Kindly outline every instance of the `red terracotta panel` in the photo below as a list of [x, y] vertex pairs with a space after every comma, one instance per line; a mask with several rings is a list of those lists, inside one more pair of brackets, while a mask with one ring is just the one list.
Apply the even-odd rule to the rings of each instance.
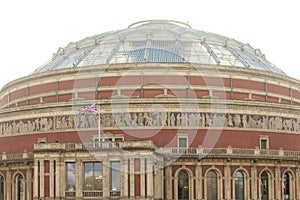
[[170, 89], [166, 92], [169, 94], [174, 96], [178, 98], [185, 98], [187, 94], [187, 91], [183, 89], [181, 90], [170, 90]]
[[144, 97], [147, 98], [153, 97], [163, 94], [163, 90], [155, 89], [157, 90], [153, 89], [144, 89]]
[[220, 91], [213, 91], [213, 96], [223, 99], [230, 99], [230, 92]]
[[200, 98], [209, 96], [209, 91], [207, 90], [191, 90], [190, 95], [190, 97], [195, 98]]
[[118, 82], [121, 77], [101, 77], [98, 83], [98, 86], [112, 86], [117, 85]]
[[135, 86], [140, 87], [142, 84], [141, 80], [143, 79], [139, 76], [128, 76], [125, 74], [124, 76], [118, 77], [117, 81], [112, 83], [115, 83], [113, 84], [114, 86], [123, 85], [137, 85]]
[[270, 92], [278, 94], [287, 95], [285, 96], [290, 96], [290, 92], [289, 88], [288, 88], [281, 86], [272, 84], [268, 84], [268, 92]]
[[36, 94], [49, 92], [54, 91], [56, 91], [56, 82], [52, 83], [42, 84], [41, 85], [31, 86], [29, 89], [29, 95], [33, 95]]
[[292, 94], [293, 98], [300, 99], [300, 91], [294, 90], [293, 89]]
[[47, 103], [51, 103], [56, 102], [56, 96], [46, 96], [48, 97], [43, 97], [43, 102]]
[[27, 95], [27, 88], [23, 88], [25, 89], [22, 89], [15, 91], [11, 93], [10, 94], [10, 101], [12, 101], [19, 98], [26, 97]]
[[67, 80], [69, 81], [63, 81], [59, 82], [59, 88], [58, 86], [59, 90], [67, 90], [75, 88], [74, 87], [74, 82], [76, 81], [72, 80]]
[[36, 98], [34, 99], [30, 99], [28, 102], [29, 105], [39, 104], [40, 102], [40, 98]]
[[86, 79], [76, 79], [74, 82], [74, 86], [75, 90], [77, 88], [95, 88], [96, 90], [97, 85], [96, 78], [90, 78]]
[[272, 97], [268, 97], [267, 100], [269, 102], [278, 103], [279, 101], [279, 99], [277, 98]]
[[234, 92], [233, 95], [233, 99], [238, 100], [244, 100], [249, 98], [249, 94], [247, 93], [242, 93]]
[[50, 190], [49, 186], [50, 188], [50, 180], [49, 175], [45, 175], [44, 178], [44, 195], [45, 197], [49, 197], [50, 192], [49, 188]]
[[106, 99], [111, 97], [117, 93], [114, 91], [101, 91], [99, 92], [98, 93], [98, 99]]
[[190, 79], [190, 84], [193, 85], [197, 86], [201, 85], [206, 86], [213, 86], [226, 87], [230, 87], [230, 79], [217, 77], [213, 77], [195, 76], [191, 76]]
[[135, 174], [134, 177], [134, 185], [135, 189], [134, 187], [135, 192], [135, 196], [140, 196], [141, 195], [140, 188], [141, 188], [140, 185], [141, 184], [140, 181], [140, 175], [139, 174]]
[[1, 100], [1, 106], [2, 106], [8, 103], [8, 95], [5, 95]]
[[59, 97], [59, 102], [66, 101], [68, 101], [72, 99], [73, 97], [73, 95], [71, 94], [66, 94], [62, 95], [59, 95], [58, 99]]
[[188, 80], [187, 79], [186, 77], [182, 76], [145, 76], [144, 79], [144, 85], [149, 84], [166, 85], [187, 85]]
[[233, 88], [242, 88], [254, 90], [265, 91], [265, 83], [261, 82], [254, 81], [248, 80], [237, 79], [233, 79], [232, 84]]
[[281, 102], [283, 104], [291, 104], [291, 101], [289, 100], [282, 99]]
[[78, 98], [82, 98], [88, 100], [95, 100], [95, 96], [96, 96], [95, 92], [85, 92], [83, 93], [78, 93]]
[[123, 90], [122, 89], [121, 94], [129, 97], [142, 97], [142, 93], [140, 89], [135, 89], [137, 90], [132, 89], [134, 90]]
[[257, 95], [253, 94], [252, 96], [252, 100], [253, 99], [257, 101], [265, 101], [265, 96], [261, 95]]

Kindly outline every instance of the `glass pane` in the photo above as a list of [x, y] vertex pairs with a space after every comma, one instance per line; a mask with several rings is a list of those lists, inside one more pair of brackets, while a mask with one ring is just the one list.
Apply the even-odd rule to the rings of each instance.
[[112, 162], [111, 163], [111, 190], [114, 191], [120, 191], [120, 163], [119, 161], [114, 161]]
[[269, 199], [268, 194], [268, 174], [265, 172], [264, 171], [261, 175], [261, 200], [267, 200]]
[[188, 200], [189, 198], [189, 178], [188, 174], [185, 170], [181, 170], [179, 173], [178, 178], [178, 199], [181, 200]]
[[179, 147], [182, 148], [187, 148], [187, 138], [179, 138]]
[[66, 176], [67, 174], [66, 190], [69, 191], [75, 191], [76, 189], [76, 174], [75, 163], [67, 163], [67, 172]]
[[102, 190], [102, 178], [103, 180], [102, 173], [102, 163], [98, 162], [96, 163], [93, 162], [89, 163], [84, 163], [84, 190]]
[[235, 199], [238, 200], [244, 200], [244, 176], [242, 172], [238, 171], [235, 175]]
[[284, 191], [284, 200], [289, 200], [290, 198], [290, 177], [288, 173], [285, 173], [283, 178], [283, 182], [284, 188], [283, 187]]
[[84, 163], [84, 178], [85, 182], [84, 189], [87, 190], [92, 190], [93, 188], [93, 168], [92, 170], [93, 166], [92, 163]]
[[261, 149], [267, 149], [267, 140], [263, 139], [261, 141]]
[[102, 163], [98, 162], [99, 163], [94, 163], [94, 181], [95, 179], [94, 188], [96, 190], [102, 190], [103, 188], [103, 172]]
[[217, 188], [218, 184], [217, 175], [215, 172], [211, 171], [207, 174], [207, 199], [212, 200], [217, 200], [218, 194], [218, 186]]

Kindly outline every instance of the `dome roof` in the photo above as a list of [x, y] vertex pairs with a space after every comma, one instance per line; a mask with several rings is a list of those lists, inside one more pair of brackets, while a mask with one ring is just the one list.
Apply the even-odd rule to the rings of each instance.
[[74, 43], [70, 43], [64, 48], [59, 48], [51, 60], [34, 71], [36, 73], [67, 68], [80, 67], [103, 64], [134, 63], [141, 63], [145, 62], [150, 63], [154, 62], [161, 63], [182, 63], [186, 62], [190, 63], [220, 65], [251, 68], [272, 72], [284, 75], [284, 72], [268, 61], [259, 49], [254, 49], [248, 44], [244, 44], [238, 41], [216, 34], [193, 29], [187, 24], [175, 21], [163, 20], [151, 20], [147, 21], [143, 21], [132, 24], [128, 28], [116, 31], [112, 31], [89, 37]]

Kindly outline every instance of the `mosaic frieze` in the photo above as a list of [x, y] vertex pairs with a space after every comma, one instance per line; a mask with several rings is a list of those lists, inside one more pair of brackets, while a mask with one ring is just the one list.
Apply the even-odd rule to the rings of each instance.
[[[123, 113], [105, 113], [100, 115], [101, 128], [131, 128], [183, 128], [201, 128], [210, 127], [250, 129], [275, 130], [294, 132], [298, 132], [300, 128], [300, 119], [294, 118], [287, 118], [275, 116], [254, 115], [244, 114], [204, 113], [154, 112], [125, 112]], [[43, 117], [17, 120], [9, 121], [0, 123], [0, 135], [7, 135], [33, 133], [39, 133], [52, 131], [56, 131], [80, 129], [96, 129], [98, 126], [98, 119], [99, 115], [95, 114], [86, 114], [84, 115], [67, 115], [48, 117]]]

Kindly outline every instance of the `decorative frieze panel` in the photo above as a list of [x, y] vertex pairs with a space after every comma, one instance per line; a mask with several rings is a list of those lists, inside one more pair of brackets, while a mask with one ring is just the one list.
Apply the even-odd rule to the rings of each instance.
[[[184, 128], [188, 129], [193, 128], [205, 128], [209, 127], [222, 128], [249, 129], [262, 130], [271, 130], [291, 132], [298, 132], [300, 128], [300, 119], [275, 116], [256, 115], [246, 114], [210, 113], [175, 112], [124, 112], [122, 113], [101, 113], [101, 117], [100, 120], [102, 129], [118, 129], [151, 128], [173, 128], [175, 129]], [[93, 129], [98, 129], [98, 114], [87, 114], [83, 115], [66, 115], [47, 117], [43, 117], [15, 120], [0, 123], [0, 136], [8, 135], [40, 133], [52, 131], [59, 131]]]

